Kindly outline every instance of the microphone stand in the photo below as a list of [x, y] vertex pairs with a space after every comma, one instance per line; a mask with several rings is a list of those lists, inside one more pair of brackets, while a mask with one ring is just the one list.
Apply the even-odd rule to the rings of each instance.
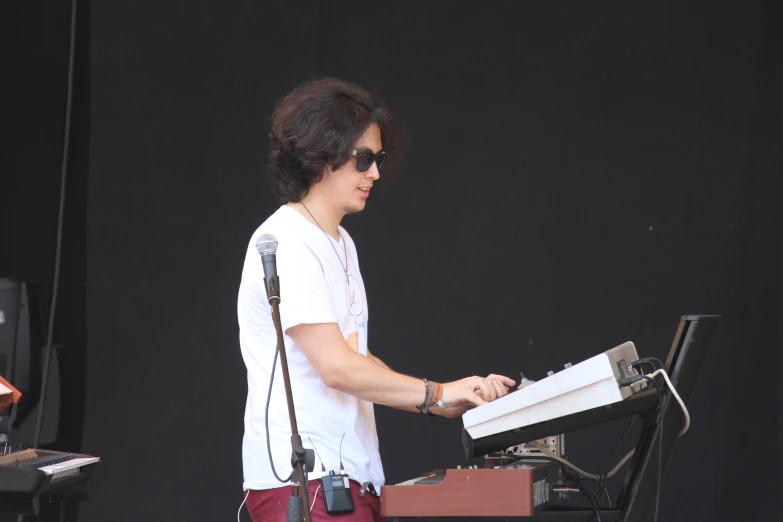
[[[309, 497], [305, 475], [306, 451], [303, 447], [297, 424], [295, 413], [282, 329], [279, 310], [280, 295], [279, 288], [279, 279], [274, 268], [274, 254], [266, 254], [262, 256], [265, 267], [271, 265], [270, 275], [264, 278], [268, 300], [272, 309], [272, 315], [277, 337], [277, 344], [281, 365], [287, 402], [292, 435], [291, 436], [292, 454], [291, 461], [292, 467], [296, 468], [298, 483], [294, 482], [288, 505], [287, 522], [311, 522], [311, 516], [309, 502]], [[267, 256], [271, 257], [271, 262], [267, 262]]]

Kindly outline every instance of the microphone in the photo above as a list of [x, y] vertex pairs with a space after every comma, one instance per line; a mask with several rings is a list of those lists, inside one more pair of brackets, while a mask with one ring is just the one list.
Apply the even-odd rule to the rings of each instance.
[[270, 234], [261, 234], [256, 241], [256, 248], [262, 259], [263, 268], [265, 276], [264, 281], [268, 300], [270, 303], [274, 300], [280, 302], [279, 280], [276, 268], [276, 252], [278, 243], [274, 235]]

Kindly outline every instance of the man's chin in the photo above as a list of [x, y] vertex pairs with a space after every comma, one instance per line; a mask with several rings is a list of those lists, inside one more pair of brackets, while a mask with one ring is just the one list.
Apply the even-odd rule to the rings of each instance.
[[365, 206], [364, 201], [360, 204], [351, 206], [352, 207], [345, 207], [344, 206], [343, 211], [345, 215], [354, 214], [360, 212], [364, 210]]

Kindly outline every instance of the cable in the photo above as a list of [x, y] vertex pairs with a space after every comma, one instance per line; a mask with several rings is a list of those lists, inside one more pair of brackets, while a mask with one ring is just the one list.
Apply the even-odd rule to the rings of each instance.
[[[653, 522], [657, 522], [660, 499], [662, 464], [662, 447], [663, 425], [662, 391], [659, 385], [650, 376], [643, 376], [643, 378], [651, 383], [656, 389], [659, 399], [659, 414], [657, 435], [658, 441], [658, 459], [657, 478], [656, 495], [655, 508]], [[659, 370], [653, 373], [661, 372], [664, 370]]]
[[584, 491], [586, 491], [592, 499], [591, 505], [593, 506], [594, 512], [597, 522], [601, 522], [600, 515], [598, 509], [600, 506], [600, 500], [595, 493], [591, 490], [585, 488]]
[[[684, 435], [688, 430], [690, 426], [690, 416], [687, 408], [672, 383], [666, 371], [661, 368], [648, 375], [640, 375], [627, 379], [627, 385], [640, 380], [646, 380], [655, 388], [658, 395], [658, 427], [657, 431], [658, 443], [658, 459], [657, 478], [656, 495], [654, 517], [654, 522], [657, 522], [660, 500], [661, 479], [662, 471], [662, 458], [663, 416], [663, 393], [660, 386], [653, 378], [657, 375], [661, 375], [669, 388], [672, 394], [679, 404], [684, 415], [684, 424], [679, 432], [678, 436]], [[648, 362], [655, 359], [662, 366], [659, 360], [652, 358], [647, 358], [647, 360], [641, 360], [636, 362], [637, 367], [641, 363]]]
[[637, 417], [635, 414], [630, 419], [620, 438], [607, 458], [603, 467], [602, 472], [598, 481], [599, 487], [599, 498], [603, 500], [603, 492], [607, 492], [607, 500], [609, 501], [609, 505], [611, 508], [611, 500], [608, 495], [608, 490], [606, 489], [607, 471], [609, 465], [612, 458], [624, 441]]
[[[552, 490], [556, 492], [574, 492], [581, 493], [580, 489], [568, 486], [554, 486]], [[605, 488], [604, 493], [607, 499], [610, 508], [612, 503], [608, 492]], [[599, 504], [599, 508], [603, 507], [601, 502]]]
[[[598, 495], [596, 496], [600, 498], [599, 504], [599, 508], [603, 508], [603, 502], [602, 502], [604, 497], [607, 499], [608, 505], [611, 509], [612, 503], [611, 498], [609, 494], [608, 489], [603, 489], [603, 491], [599, 491]], [[585, 479], [594, 482], [600, 486], [600, 482], [593, 479]]]
[[286, 483], [290, 481], [293, 476], [295, 470], [292, 470], [288, 478], [284, 480], [279, 477], [276, 471], [272, 457], [268, 422], [269, 412], [269, 408], [276, 366], [279, 350], [276, 348], [270, 378], [267, 400], [265, 410], [265, 425], [267, 444], [269, 462], [274, 475], [279, 482]]
[[316, 501], [318, 491], [320, 490], [321, 484], [319, 484], [314, 494], [313, 502], [312, 503], [310, 507], [310, 512], [312, 512], [314, 506]]
[[674, 387], [671, 382], [668, 375], [665, 370], [660, 369], [645, 377], [650, 378], [661, 375], [664, 379], [670, 390], [682, 409], [685, 419], [684, 425], [679, 434], [680, 437], [688, 431], [690, 424], [690, 416], [687, 408]]
[[507, 457], [515, 461], [532, 459], [547, 460], [554, 462], [559, 465], [564, 475], [574, 482], [590, 503], [594, 513], [597, 522], [601, 522], [600, 514], [598, 509], [599, 505], [596, 495], [591, 490], [586, 489], [579, 478], [568, 472], [563, 464], [566, 462], [551, 455], [532, 455], [530, 456], [509, 456]]
[[[32, 447], [38, 448], [40, 441], [51, 362], [52, 341], [59, 285], [62, 248], [62, 241], [67, 171], [69, 155], [74, 73], [75, 52], [77, 0], [71, 0], [70, 32], [69, 37], [69, 56], [65, 110], [63, 151], [61, 169], [56, 239], [53, 280], [46, 339], [44, 347], [44, 358], [43, 371], [38, 408]], [[61, 505], [60, 514], [60, 521], [64, 520], [64, 511]], [[20, 514], [16, 517], [18, 522], [22, 521], [25, 516]]]
[[[554, 455], [546, 455], [546, 457], [556, 461], [572, 469], [580, 475], [580, 477], [598, 481], [601, 480], [601, 475], [596, 475], [587, 472], [566, 460]], [[634, 453], [635, 450], [631, 450], [609, 473], [605, 474], [607, 478], [614, 476], [631, 457]], [[535, 445], [541, 449], [537, 442]]]
[[[610, 508], [612, 507], [612, 501], [609, 492], [607, 488], [603, 488], [603, 493], [605, 494], [607, 501], [608, 504], [607, 507]], [[603, 504], [598, 504], [601, 505]]]
[[595, 515], [597, 522], [601, 521], [600, 515], [598, 509], [598, 505], [593, 501], [597, 498], [593, 492], [586, 489], [579, 478], [569, 473], [564, 465], [567, 461], [555, 457], [551, 455], [528, 455], [522, 456], [503, 454], [497, 454], [500, 456], [494, 458], [501, 458], [511, 460], [515, 462], [523, 460], [545, 460], [557, 463], [564, 475], [574, 482], [590, 503]]
[[631, 363], [631, 367], [636, 368], [641, 366], [644, 364], [649, 364], [653, 367], [653, 371], [660, 369], [664, 369], [664, 365], [658, 358], [654, 357], [645, 357]]
[[[509, 459], [515, 461], [529, 459], [540, 459], [549, 460], [558, 464], [563, 471], [572, 480], [577, 481], [575, 477], [565, 471], [564, 465], [578, 470], [579, 478], [590, 480], [599, 484], [601, 483], [597, 480], [598, 475], [586, 476], [587, 474], [566, 460], [558, 458], [550, 454], [532, 455], [512, 455], [501, 453], [486, 456], [485, 459], [490, 460], [498, 460]], [[598, 502], [598, 508], [603, 506], [602, 500], [605, 495], [610, 507], [612, 506], [612, 499], [609, 495], [609, 491], [605, 489], [600, 493], [601, 501], [592, 491], [588, 490]], [[623, 460], [610, 472], [613, 476], [631, 456], [633, 452], [623, 457]]]
[[[680, 436], [689, 430], [690, 418], [687, 408], [669, 379], [664, 369], [659, 369], [648, 375], [640, 375], [635, 377], [635, 382], [642, 380], [648, 380], [657, 390], [659, 401], [659, 417], [658, 450], [658, 469], [655, 516], [654, 520], [656, 521], [659, 508], [662, 464], [662, 435], [663, 429], [662, 406], [662, 390], [652, 377], [661, 374], [681, 407], [685, 417], [685, 423], [679, 434]], [[564, 469], [567, 467], [575, 471], [582, 478], [591, 479], [599, 482], [599, 484], [616, 474], [634, 454], [636, 450], [632, 450], [627, 454], [607, 473], [596, 475], [587, 472], [566, 460], [554, 455], [545, 454], [539, 443], [535, 445], [541, 451], [542, 455], [512, 456], [501, 453], [495, 453], [502, 458], [509, 458], [514, 460], [531, 459], [544, 459], [554, 461], [560, 464], [566, 477], [571, 475]], [[635, 419], [635, 415], [630, 421], [620, 440], [604, 466], [606, 468], [614, 453], [623, 441]], [[605, 490], [604, 486], [599, 501], [599, 506]], [[661, 362], [655, 359], [659, 364]], [[580, 481], [578, 484], [582, 487]]]
[[239, 507], [237, 514], [237, 522], [241, 522], [240, 517], [241, 510], [243, 506], [244, 506], [249, 495], [250, 490], [248, 490], [242, 502]]
[[[565, 470], [565, 469], [562, 465], [561, 468], [564, 475], [570, 479], [577, 484], [577, 486], [588, 499], [593, 509], [596, 521], [597, 522], [601, 522], [601, 519], [599, 511], [600, 502], [592, 491], [587, 490], [579, 479]], [[592, 500], [595, 499], [595, 502]]]
[[57, 304], [62, 248], [63, 221], [65, 201], [65, 194], [69, 153], [73, 89], [73, 83], [75, 52], [75, 40], [77, 0], [71, 0], [71, 11], [68, 72], [65, 114], [63, 155], [62, 159], [58, 216], [53, 281], [46, 340], [43, 372], [39, 402], [39, 409], [36, 421], [33, 443], [34, 448], [38, 447], [40, 439], [51, 359], [52, 343], [55, 316]]

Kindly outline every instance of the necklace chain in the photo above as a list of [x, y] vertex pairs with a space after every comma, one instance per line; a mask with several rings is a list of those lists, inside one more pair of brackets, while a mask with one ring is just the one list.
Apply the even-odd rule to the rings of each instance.
[[321, 226], [313, 215], [302, 201], [299, 201], [318, 227], [322, 231], [329, 241], [329, 243], [332, 247], [337, 257], [341, 267], [344, 271], [347, 279], [348, 273], [348, 266], [347, 245], [338, 228], [338, 234], [343, 243], [344, 247], [345, 255], [345, 265], [344, 265], [332, 241], [332, 239], [325, 231]]

